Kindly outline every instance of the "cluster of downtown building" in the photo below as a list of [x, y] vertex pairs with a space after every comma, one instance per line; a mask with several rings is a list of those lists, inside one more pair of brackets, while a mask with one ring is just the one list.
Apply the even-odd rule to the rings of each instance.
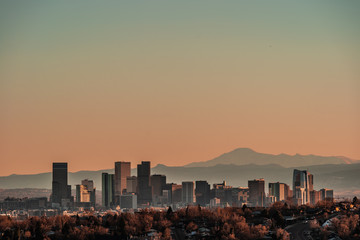
[[[293, 186], [292, 191], [288, 184], [277, 182], [269, 183], [269, 191], [267, 195], [265, 192], [265, 183], [264, 179], [256, 179], [248, 181], [248, 187], [236, 187], [228, 186], [225, 181], [217, 184], [213, 184], [213, 188], [210, 188], [210, 184], [206, 181], [185, 181], [180, 184], [172, 183], [167, 183], [166, 176], [157, 174], [151, 176], [151, 163], [147, 160], [137, 165], [137, 176], [131, 176], [131, 162], [115, 162], [115, 174], [102, 173], [102, 209], [132, 209], [152, 207], [164, 207], [171, 206], [175, 209], [189, 205], [198, 205], [206, 207], [218, 207], [235, 206], [240, 207], [245, 204], [251, 207], [266, 207], [277, 201], [290, 201], [294, 204], [299, 205], [309, 204], [314, 205], [319, 201], [329, 199], [333, 199], [333, 190], [329, 189], [314, 190], [314, 177], [309, 172], [295, 169], [293, 175]], [[51, 202], [53, 208], [90, 207], [95, 207], [95, 190], [93, 181], [86, 179], [76, 186], [76, 200], [71, 195], [71, 186], [67, 184], [67, 163], [53, 163], [53, 176]]]

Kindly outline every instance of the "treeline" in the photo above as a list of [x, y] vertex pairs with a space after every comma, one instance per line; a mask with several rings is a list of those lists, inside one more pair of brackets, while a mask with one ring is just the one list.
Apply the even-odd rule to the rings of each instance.
[[268, 232], [269, 227], [259, 224], [255, 224], [248, 222], [252, 217], [252, 211], [247, 208], [243, 209], [239, 208], [220, 208], [213, 210], [197, 207], [189, 207], [173, 212], [170, 207], [167, 212], [162, 212], [150, 210], [145, 210], [135, 213], [108, 214], [104, 216], [92, 216], [82, 217], [76, 216], [34, 217], [21, 221], [17, 221], [9, 217], [0, 216], [0, 231], [2, 234], [2, 239], [106, 239], [141, 239], [150, 232], [156, 230], [156, 239], [172, 239], [171, 235], [171, 231], [190, 232], [195, 232], [201, 228], [209, 229], [208, 236], [214, 239], [257, 239], [262, 237]]
[[[34, 217], [21, 221], [5, 216], [0, 216], [0, 233], [1, 239], [96, 239], [150, 239], [148, 234], [153, 232], [152, 239], [170, 239], [185, 233], [192, 234], [193, 239], [260, 239], [269, 234], [275, 239], [289, 239], [289, 234], [284, 230], [286, 223], [284, 216], [305, 216], [307, 212], [314, 210], [321, 211], [317, 218], [324, 221], [335, 207], [333, 203], [321, 203], [313, 209], [308, 206], [296, 207], [281, 203], [275, 203], [271, 208], [234, 208], [230, 207], [226, 208], [209, 209], [193, 206], [174, 211], [170, 208], [165, 212], [155, 211], [146, 209], [135, 213], [125, 213], [117, 214], [109, 213], [103, 216], [95, 216], [90, 214], [85, 217], [74, 216]], [[359, 231], [359, 216], [354, 213], [344, 212], [338, 222], [334, 223], [333, 230], [346, 239], [357, 239]], [[328, 236], [325, 231], [320, 236]]]

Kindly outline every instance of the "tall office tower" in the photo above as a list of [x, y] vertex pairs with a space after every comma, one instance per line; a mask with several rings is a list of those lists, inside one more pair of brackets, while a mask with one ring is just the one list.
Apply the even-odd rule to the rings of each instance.
[[158, 204], [160, 203], [160, 199], [162, 195], [162, 191], [165, 190], [166, 182], [166, 176], [164, 175], [160, 175], [156, 174], [151, 176], [152, 197], [152, 199], [153, 204]]
[[310, 191], [310, 204], [312, 205], [316, 205], [321, 199], [321, 192], [319, 191], [314, 190]]
[[52, 192], [51, 199], [52, 203], [60, 204], [61, 205], [65, 205], [62, 203], [69, 202], [70, 202], [71, 198], [71, 187], [68, 183], [68, 166], [66, 162], [62, 163], [58, 162], [53, 164]]
[[255, 180], [250, 180], [248, 181], [249, 195], [249, 201], [252, 207], [253, 206], [259, 206], [263, 207], [265, 203], [265, 183], [264, 179], [253, 179]]
[[108, 208], [110, 208], [114, 203], [115, 189], [114, 182], [115, 182], [114, 178], [114, 174], [102, 173], [102, 206]]
[[211, 191], [211, 198], [215, 198], [213, 197], [220, 199], [221, 204], [232, 204], [232, 186], [228, 186], [226, 183], [226, 181], [221, 182], [223, 183], [217, 183], [213, 184], [213, 188]]
[[285, 200], [289, 200], [289, 197], [291, 199], [293, 197], [292, 190], [291, 190], [289, 185], [285, 184]]
[[269, 196], [271, 196], [275, 197], [275, 201], [282, 201], [287, 200], [288, 196], [288, 193], [289, 187], [287, 184], [283, 183], [275, 182], [277, 183], [269, 183]]
[[87, 187], [83, 185], [78, 184], [77, 186], [76, 184], [76, 201], [77, 203], [84, 202], [90, 202], [90, 191], [88, 191]]
[[[294, 171], [293, 178], [293, 194], [294, 202], [301, 205], [305, 204], [310, 203], [310, 197], [309, 193], [310, 189], [310, 185], [313, 188], [313, 177], [305, 170], [299, 170], [295, 169]], [[311, 184], [310, 183], [310, 179], [311, 180]]]
[[115, 198], [116, 204], [120, 204], [120, 195], [123, 194], [123, 191], [126, 190], [126, 181], [127, 177], [131, 176], [131, 163], [129, 162], [123, 162], [119, 161], [121, 162], [115, 162]]
[[89, 203], [89, 206], [95, 207], [96, 200], [95, 198], [95, 194], [96, 188], [94, 188], [94, 182], [91, 180], [86, 179], [81, 181], [81, 184], [76, 185], [76, 202], [79, 203]]
[[148, 161], [142, 161], [142, 163], [137, 165], [137, 169], [138, 189], [138, 194], [137, 201], [138, 199], [138, 204], [143, 205], [150, 205], [152, 200], [152, 189], [150, 183], [150, 162]]
[[205, 206], [210, 203], [210, 186], [207, 181], [196, 181], [195, 196], [196, 194], [196, 204], [198, 204], [202, 206]]
[[320, 189], [321, 200], [330, 200], [332, 201], [334, 197], [333, 196], [333, 191], [334, 190], [330, 189], [322, 188], [324, 189]]
[[190, 181], [186, 182], [182, 182], [182, 202], [185, 204], [191, 204], [195, 203], [195, 185], [193, 181]]
[[314, 189], [313, 184], [314, 186], [314, 178], [313, 174], [309, 174], [308, 176], [309, 182], [309, 191], [313, 191]]
[[126, 186], [127, 184], [127, 191], [125, 192], [130, 193], [136, 193], [137, 191], [137, 177], [135, 176], [129, 176], [131, 177], [127, 177], [127, 181]]
[[90, 197], [90, 201], [91, 205], [95, 207], [96, 201], [96, 187], [95, 189], [93, 180], [85, 179], [84, 181], [83, 179], [81, 184], [86, 187], [86, 188], [89, 193]]
[[165, 189], [166, 190], [168, 190], [168, 201], [169, 205], [171, 203], [173, 204], [178, 203], [182, 201], [182, 185], [177, 184], [173, 183], [168, 183], [170, 184], [166, 184]]

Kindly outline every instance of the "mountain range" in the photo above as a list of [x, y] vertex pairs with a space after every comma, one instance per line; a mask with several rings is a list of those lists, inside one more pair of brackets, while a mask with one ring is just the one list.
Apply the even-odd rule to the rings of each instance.
[[187, 167], [205, 167], [214, 166], [220, 164], [228, 164], [241, 165], [254, 164], [261, 165], [276, 164], [285, 167], [298, 167], [315, 165], [334, 164], [345, 164], [360, 163], [360, 161], [341, 156], [328, 156], [306, 155], [294, 154], [296, 155], [281, 154], [275, 155], [255, 152], [255, 151], [249, 148], [238, 148], [230, 152], [225, 153], [211, 160], [202, 162], [195, 162], [185, 165]]
[[[353, 160], [345, 157], [328, 157], [312, 155], [291, 155], [283, 154], [275, 155], [259, 153], [247, 148], [238, 148], [231, 152], [223, 154], [211, 160], [203, 162], [196, 162], [182, 166], [175, 167], [159, 164], [151, 169], [151, 174], [163, 174], [167, 176], [167, 182], [181, 183], [183, 181], [207, 180], [210, 184], [224, 181], [233, 186], [247, 186], [247, 181], [251, 179], [260, 178], [264, 178], [266, 182], [284, 182], [291, 186], [293, 170], [295, 168], [306, 169], [314, 175], [314, 185], [315, 189], [326, 188], [331, 188], [338, 192], [354, 192], [360, 190], [360, 179], [358, 175], [360, 171], [360, 161]], [[37, 174], [27, 175], [18, 175], [14, 174], [9, 176], [0, 177], [0, 188], [6, 189], [21, 188], [40, 188], [51, 189], [51, 172]], [[94, 180], [95, 186], [101, 191], [101, 172], [114, 173], [114, 169], [103, 169], [105, 170], [89, 171], [69, 172], [69, 183], [73, 187], [86, 178]], [[132, 169], [132, 175], [136, 175], [136, 169]]]

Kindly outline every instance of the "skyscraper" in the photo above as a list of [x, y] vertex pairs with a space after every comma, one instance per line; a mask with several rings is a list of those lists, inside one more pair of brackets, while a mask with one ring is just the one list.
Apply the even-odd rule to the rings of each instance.
[[195, 203], [195, 185], [193, 181], [190, 181], [186, 182], [182, 182], [182, 202], [186, 204], [191, 204]]
[[68, 183], [68, 166], [66, 162], [56, 162], [58, 163], [53, 163], [53, 167], [52, 186], [52, 192], [51, 199], [52, 203], [60, 204], [60, 207], [65, 202], [69, 202], [71, 199], [71, 187]]
[[120, 204], [120, 196], [126, 188], [126, 180], [131, 174], [131, 163], [129, 162], [123, 162], [119, 161], [121, 162], [115, 162], [115, 198], [116, 204]]
[[249, 201], [252, 206], [264, 206], [265, 196], [265, 183], [264, 179], [253, 179], [255, 180], [250, 180], [248, 181], [249, 193]]
[[320, 196], [321, 200], [328, 200], [332, 201], [333, 199], [333, 191], [334, 190], [330, 189], [322, 188], [324, 189], [320, 189]]
[[168, 183], [170, 184], [166, 184], [165, 189], [168, 190], [168, 203], [174, 203], [172, 204], [178, 203], [182, 201], [182, 185], [180, 185], [173, 183]]
[[196, 203], [202, 205], [200, 206], [205, 206], [210, 203], [210, 186], [207, 181], [196, 181], [195, 196], [196, 194]]
[[127, 177], [127, 188], [126, 192], [129, 193], [136, 193], [137, 191], [137, 177], [135, 176], [129, 176], [131, 177]]
[[114, 196], [115, 191], [114, 180], [114, 174], [102, 173], [102, 206], [105, 207], [109, 208], [110, 207], [114, 204]]
[[142, 163], [137, 165], [137, 169], [138, 189], [138, 194], [137, 201], [138, 199], [138, 204], [143, 205], [147, 205], [151, 204], [152, 198], [152, 189], [150, 183], [150, 162], [148, 161], [142, 161]]
[[162, 192], [165, 188], [166, 184], [166, 176], [164, 175], [155, 174], [157, 175], [151, 175], [152, 198], [153, 203], [157, 203], [156, 204], [160, 202], [160, 197], [162, 196]]
[[314, 178], [313, 174], [309, 174], [308, 176], [309, 182], [309, 191], [313, 191], [314, 189], [313, 184], [314, 186]]
[[297, 204], [306, 204], [310, 203], [310, 186], [313, 190], [313, 175], [309, 174], [306, 170], [300, 170], [294, 169], [293, 178], [293, 194], [294, 202]]
[[79, 184], [77, 185], [76, 186], [76, 202], [79, 203], [86, 202], [90, 203], [90, 192], [85, 185]]
[[95, 207], [96, 201], [96, 187], [95, 189], [93, 180], [85, 179], [86, 180], [82, 180], [81, 185], [85, 187], [85, 188], [88, 192], [89, 196], [89, 201], [91, 204], [91, 205]]
[[288, 196], [289, 187], [287, 184], [283, 183], [275, 182], [277, 183], [269, 183], [269, 196], [274, 196], [276, 201], [282, 201], [287, 200]]
[[321, 199], [321, 192], [319, 191], [314, 190], [310, 191], [310, 204], [312, 205], [316, 205]]

